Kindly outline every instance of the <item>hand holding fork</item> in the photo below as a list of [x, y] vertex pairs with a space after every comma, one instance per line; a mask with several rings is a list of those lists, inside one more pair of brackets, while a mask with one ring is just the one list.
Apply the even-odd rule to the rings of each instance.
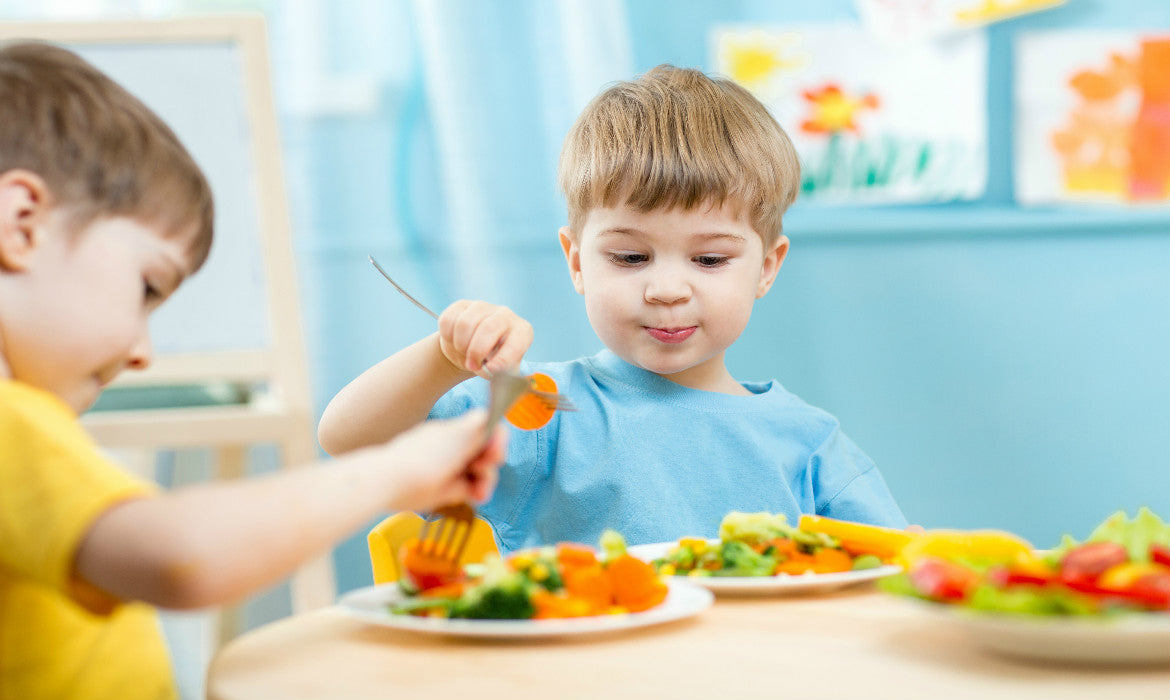
[[[427, 558], [436, 568], [457, 569], [473, 525], [475, 514], [470, 505], [462, 503], [439, 507], [425, 522], [419, 536], [419, 554]], [[525, 377], [510, 369], [506, 368], [491, 372], [489, 383], [489, 413], [486, 425], [485, 442], [489, 439], [499, 421], [526, 396], [535, 398], [550, 416], [553, 411], [572, 411], [577, 409], [566, 396], [555, 391], [544, 391], [536, 388], [533, 377]], [[395, 289], [421, 310], [437, 320], [440, 316], [423, 304], [396, 283], [371, 255], [370, 262]], [[486, 357], [481, 366], [486, 365]]]
[[[572, 411], [577, 409], [568, 397], [555, 391], [545, 391], [537, 388], [530, 377], [525, 377], [510, 369], [492, 370], [490, 380], [493, 392], [498, 392], [510, 398], [497, 420], [520, 399], [527, 394], [539, 399], [549, 411]], [[438, 321], [439, 315], [422, 303], [394, 281], [373, 257], [369, 256], [370, 262], [395, 289], [418, 308]], [[480, 367], [487, 363], [486, 357]], [[468, 352], [463, 348], [464, 355]]]

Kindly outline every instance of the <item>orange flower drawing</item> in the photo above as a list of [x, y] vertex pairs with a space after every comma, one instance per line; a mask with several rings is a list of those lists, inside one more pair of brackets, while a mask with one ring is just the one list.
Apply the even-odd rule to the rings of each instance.
[[863, 109], [877, 109], [880, 104], [879, 98], [872, 93], [861, 96], [854, 96], [844, 92], [839, 86], [829, 82], [819, 89], [803, 91], [803, 96], [810, 103], [811, 115], [801, 126], [802, 131], [815, 134], [831, 134], [843, 131], [858, 132], [856, 117]]

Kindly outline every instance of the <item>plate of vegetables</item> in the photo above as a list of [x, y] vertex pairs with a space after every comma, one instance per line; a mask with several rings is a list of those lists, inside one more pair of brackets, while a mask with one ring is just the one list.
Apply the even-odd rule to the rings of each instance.
[[731, 512], [721, 521], [718, 539], [684, 538], [674, 542], [630, 546], [631, 553], [650, 562], [661, 575], [692, 582], [716, 593], [731, 594], [803, 594], [823, 592], [871, 581], [900, 572], [901, 568], [892, 562], [900, 548], [912, 535], [902, 531], [813, 516], [802, 516], [799, 526], [791, 526], [783, 514]]
[[1097, 526], [1083, 542], [1067, 536], [1052, 550], [1034, 550], [1028, 542], [1002, 531], [928, 531], [902, 551], [906, 572], [879, 584], [888, 592], [916, 599], [963, 628], [975, 644], [990, 652], [1032, 660], [1069, 663], [1170, 665], [1170, 525], [1145, 507], [1131, 518], [1124, 512], [1115, 513]]
[[373, 623], [402, 630], [454, 636], [509, 638], [550, 637], [609, 632], [660, 624], [693, 616], [710, 607], [714, 599], [710, 591], [684, 582], [663, 580], [648, 563], [627, 552], [623, 537], [611, 530], [603, 535], [599, 551], [584, 545], [570, 543], [516, 552], [503, 559], [494, 555], [477, 564], [465, 564], [462, 574], [452, 580], [427, 580], [425, 589], [408, 580], [355, 590], [342, 597], [339, 604], [346, 613]]

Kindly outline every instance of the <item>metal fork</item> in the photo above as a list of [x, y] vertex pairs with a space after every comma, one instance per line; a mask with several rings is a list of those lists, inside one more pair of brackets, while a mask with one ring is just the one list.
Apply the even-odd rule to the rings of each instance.
[[[418, 554], [430, 561], [427, 569], [450, 571], [457, 570], [474, 525], [475, 511], [468, 503], [459, 503], [438, 508], [425, 520], [418, 537]], [[489, 411], [484, 438], [485, 443], [490, 439], [492, 432], [501, 419], [526, 392], [532, 391], [530, 380], [513, 372], [502, 372], [492, 375], [489, 386]]]
[[418, 553], [431, 563], [423, 568], [434, 571], [457, 571], [474, 525], [475, 512], [471, 505], [465, 502], [443, 506], [435, 510], [424, 522], [418, 537]]
[[[520, 388], [539, 398], [546, 407], [552, 410], [567, 411], [576, 411], [576, 407], [568, 397], [558, 392], [541, 391], [534, 388], [530, 379], [510, 370], [503, 370], [493, 374], [492, 382], [496, 382], [496, 376], [500, 377], [500, 383], [507, 383], [507, 394], [519, 391], [501, 412], [500, 417], [525, 393]], [[433, 311], [409, 293], [391, 278], [375, 259], [370, 254], [369, 259], [372, 264], [391, 285], [408, 300], [436, 320], [440, 317]], [[489, 418], [489, 433], [494, 424]], [[490, 407], [488, 415], [494, 415]]]
[[[470, 504], [460, 503], [440, 507], [425, 519], [419, 535], [419, 553], [433, 562], [438, 569], [457, 570], [474, 525], [475, 511]], [[577, 409], [567, 397], [559, 393], [536, 390], [530, 378], [509, 370], [494, 372], [489, 382], [489, 411], [484, 440], [488, 440], [495, 427], [513, 405], [526, 393], [536, 395], [550, 410], [573, 411]], [[418, 308], [438, 321], [438, 315], [396, 283], [370, 254], [369, 261], [393, 287]]]

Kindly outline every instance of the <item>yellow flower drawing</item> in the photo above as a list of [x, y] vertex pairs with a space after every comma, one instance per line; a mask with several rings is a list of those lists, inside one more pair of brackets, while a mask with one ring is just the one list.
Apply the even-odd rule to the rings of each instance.
[[750, 90], [759, 90], [781, 73], [792, 71], [804, 66], [808, 59], [798, 51], [800, 37], [794, 33], [774, 34], [751, 32], [744, 34], [723, 34], [720, 40], [721, 65], [725, 66], [729, 77]]

